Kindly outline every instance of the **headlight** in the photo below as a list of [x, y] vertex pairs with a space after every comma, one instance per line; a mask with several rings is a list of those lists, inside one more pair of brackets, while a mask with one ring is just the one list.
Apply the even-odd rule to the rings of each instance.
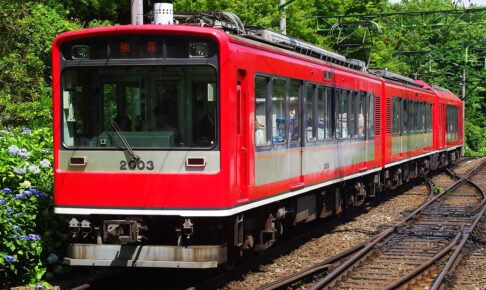
[[189, 57], [199, 57], [203, 58], [208, 57], [208, 44], [206, 43], [193, 43], [189, 44]]
[[90, 47], [86, 45], [73, 45], [71, 51], [72, 59], [89, 59], [90, 55]]

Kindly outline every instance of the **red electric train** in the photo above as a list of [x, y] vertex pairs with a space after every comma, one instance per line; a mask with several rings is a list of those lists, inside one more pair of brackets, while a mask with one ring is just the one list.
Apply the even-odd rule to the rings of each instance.
[[96, 28], [63, 33], [53, 43], [53, 83], [55, 174], [55, 213], [70, 216], [69, 228], [74, 238], [64, 262], [70, 265], [148, 267], [209, 268], [232, 262], [243, 251], [262, 251], [271, 246], [289, 227], [338, 214], [344, 210], [361, 205], [365, 200], [444, 166], [461, 155], [463, 144], [463, 101], [447, 90], [380, 69], [367, 69], [363, 63], [265, 29], [245, 28], [238, 22], [223, 22], [221, 17], [211, 23], [213, 27], [202, 26], [213, 14], [182, 15], [179, 20], [187, 25], [137, 25]]

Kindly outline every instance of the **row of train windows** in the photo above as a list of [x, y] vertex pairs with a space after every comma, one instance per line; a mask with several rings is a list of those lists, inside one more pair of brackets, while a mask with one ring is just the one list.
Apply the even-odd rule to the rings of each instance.
[[393, 135], [397, 136], [402, 135], [411, 134], [432, 132], [432, 104], [427, 102], [415, 101], [410, 100], [399, 97], [393, 97], [393, 106], [392, 110], [393, 118], [392, 123]]
[[458, 132], [458, 108], [454, 106], [448, 105], [447, 104], [446, 113], [446, 128], [447, 132]]
[[[372, 138], [374, 134], [373, 117], [373, 107], [374, 99], [371, 93], [329, 87], [308, 83], [303, 88], [303, 81], [299, 80], [260, 76], [256, 76], [255, 81], [255, 142], [257, 146], [264, 146], [283, 143], [290, 139], [291, 142], [300, 142], [302, 137], [311, 142], [323, 140], [357, 138], [364, 139], [367, 137]], [[304, 134], [300, 133], [303, 129]]]

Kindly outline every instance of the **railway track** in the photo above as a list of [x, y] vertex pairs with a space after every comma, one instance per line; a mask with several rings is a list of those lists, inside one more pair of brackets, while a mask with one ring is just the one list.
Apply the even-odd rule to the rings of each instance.
[[[469, 244], [471, 233], [477, 225], [486, 208], [484, 194], [482, 189], [486, 189], [486, 162], [482, 162], [478, 168], [465, 176], [455, 175], [459, 179], [440, 194], [431, 199], [397, 224], [381, 233], [366, 243], [360, 245], [337, 257], [331, 258], [317, 265], [259, 288], [260, 290], [267, 289], [280, 289], [304, 285], [308, 289], [395, 289], [399, 287], [417, 287], [431, 285], [431, 281], [435, 281], [432, 289], [439, 289], [444, 281], [451, 281], [451, 276], [450, 272], [458, 262], [458, 258], [463, 251], [464, 245]], [[314, 282], [308, 284], [309, 277], [313, 278]], [[480, 257], [479, 253], [470, 257]], [[483, 272], [486, 262], [482, 266]]]

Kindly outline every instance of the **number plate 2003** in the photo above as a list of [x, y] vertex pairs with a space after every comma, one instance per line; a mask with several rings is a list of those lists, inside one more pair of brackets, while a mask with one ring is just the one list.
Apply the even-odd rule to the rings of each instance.
[[153, 161], [150, 160], [145, 162], [146, 161], [140, 160], [135, 160], [127, 161], [124, 160], [120, 161], [120, 170], [124, 171], [129, 170], [146, 170], [151, 171], [154, 169], [154, 165]]

